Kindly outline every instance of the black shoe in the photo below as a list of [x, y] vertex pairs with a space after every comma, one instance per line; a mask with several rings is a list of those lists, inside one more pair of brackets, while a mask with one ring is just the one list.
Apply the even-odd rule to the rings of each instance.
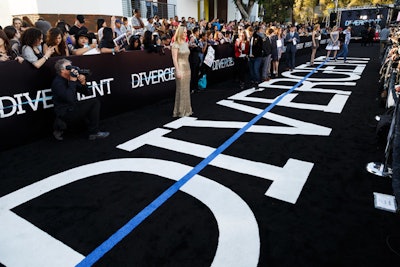
[[98, 133], [89, 135], [88, 139], [90, 140], [103, 139], [109, 136], [110, 133], [108, 132], [96, 132]]
[[63, 135], [63, 131], [58, 130], [54, 130], [53, 132], [53, 136], [54, 136], [56, 140], [61, 141], [63, 140], [63, 136], [61, 135]]

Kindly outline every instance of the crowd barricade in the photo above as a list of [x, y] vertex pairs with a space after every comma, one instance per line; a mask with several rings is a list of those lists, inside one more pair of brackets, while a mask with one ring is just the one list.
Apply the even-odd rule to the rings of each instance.
[[[87, 82], [93, 92], [91, 96], [77, 95], [81, 102], [89, 98], [98, 97], [102, 103], [101, 114], [102, 119], [117, 115], [124, 112], [174, 96], [175, 88], [175, 80], [173, 64], [170, 49], [164, 49], [163, 53], [149, 53], [141, 51], [128, 51], [115, 54], [105, 54], [82, 56], [72, 56], [68, 57], [72, 64], [81, 68], [90, 69], [91, 73], [87, 78]], [[51, 134], [54, 117], [51, 88], [51, 83], [56, 74], [54, 69], [54, 65], [58, 58], [51, 58], [39, 69], [35, 69], [30, 63], [6, 62], [0, 63], [0, 79], [2, 83], [0, 91], [0, 149], [2, 150], [17, 146]], [[234, 50], [232, 44], [214, 46], [215, 57], [211, 70], [207, 72], [208, 84], [211, 84], [232, 79], [234, 74]], [[301, 37], [301, 41], [298, 45], [298, 53], [310, 53], [311, 37]]]
[[[102, 119], [168, 98], [173, 97], [175, 92], [175, 82], [174, 69], [170, 49], [164, 49], [164, 53], [149, 53], [142, 51], [130, 51], [114, 54], [106, 54], [82, 56], [72, 56], [68, 57], [72, 64], [84, 69], [88, 69], [92, 72], [87, 78], [87, 82], [92, 91], [92, 95], [88, 96], [77, 95], [80, 101], [97, 96], [102, 103], [101, 114]], [[0, 146], [2, 150], [35, 140], [51, 133], [54, 117], [51, 87], [51, 83], [56, 74], [54, 64], [60, 58], [51, 58], [39, 69], [35, 69], [30, 63], [5, 62], [0, 64], [0, 79], [2, 83], [0, 91]], [[233, 55], [233, 47], [226, 45], [216, 46], [214, 65], [208, 76], [211, 83], [231, 79], [233, 74], [232, 68], [234, 64]], [[171, 115], [173, 107], [171, 105]]]

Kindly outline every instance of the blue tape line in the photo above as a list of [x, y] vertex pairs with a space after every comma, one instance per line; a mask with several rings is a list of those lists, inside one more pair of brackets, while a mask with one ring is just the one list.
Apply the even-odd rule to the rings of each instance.
[[46, 100], [44, 99], [49, 100], [53, 98], [51, 97], [45, 97], [47, 98], [34, 99], [36, 100], [21, 102], [20, 104], [7, 106], [2, 108], [0, 108], [0, 110], [5, 110], [11, 108], [20, 106], [31, 103], [40, 102]]
[[240, 129], [207, 157], [203, 160], [184, 176], [176, 182], [128, 222], [117, 231], [79, 263], [75, 267], [84, 267], [91, 266], [99, 260], [103, 255], [109, 251], [132, 231], [141, 223], [180, 189], [181, 187], [202, 170], [214, 159], [233, 143], [253, 125], [282, 100], [282, 98], [294, 91], [297, 88], [308, 78], [324, 65], [328, 61], [324, 61], [289, 90], [280, 96], [264, 110], [250, 121], [244, 127]]
[[[30, 101], [28, 101], [22, 102], [16, 105], [12, 105], [1, 108], [0, 109], [0, 110], [4, 110], [15, 107], [21, 106], [26, 104], [38, 102], [42, 102], [43, 101], [44, 103], [44, 100], [50, 100], [54, 97], [50, 96], [49, 97], [41, 98]], [[90, 85], [91, 86], [86, 86], [90, 89], [94, 88], [94, 86]]]

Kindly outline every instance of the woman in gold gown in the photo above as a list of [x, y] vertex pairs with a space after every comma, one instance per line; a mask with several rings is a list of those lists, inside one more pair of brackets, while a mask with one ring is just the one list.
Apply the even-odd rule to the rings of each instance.
[[179, 26], [176, 31], [174, 38], [174, 42], [171, 47], [173, 63], [175, 68], [176, 91], [175, 100], [175, 104], [173, 113], [173, 117], [182, 117], [189, 116], [193, 114], [191, 105], [190, 92], [190, 80], [191, 74], [189, 60], [189, 56], [190, 52], [187, 41], [187, 29], [183, 26]]

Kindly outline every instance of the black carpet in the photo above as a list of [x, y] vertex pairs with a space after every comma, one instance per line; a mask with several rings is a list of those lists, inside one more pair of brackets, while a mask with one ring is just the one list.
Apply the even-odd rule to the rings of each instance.
[[[378, 102], [378, 46], [362, 47], [358, 44], [351, 44], [349, 56], [353, 58], [369, 58], [359, 80], [354, 81], [354, 86], [344, 84], [319, 86], [325, 89], [334, 89], [351, 92], [340, 113], [277, 105], [269, 113], [329, 128], [330, 134], [290, 134], [291, 128], [279, 119], [263, 118], [254, 124], [262, 129], [285, 127], [289, 133], [266, 133], [249, 130], [222, 152], [233, 165], [223, 168], [218, 165], [219, 156], [198, 173], [216, 183], [216, 187], [223, 187], [226, 192], [219, 197], [206, 186], [201, 194], [211, 200], [218, 207], [227, 207], [217, 212], [228, 225], [220, 226], [209, 206], [190, 194], [182, 191], [174, 194], [93, 265], [96, 266], [211, 266], [217, 255], [223, 257], [217, 266], [237, 266], [250, 267], [247, 262], [253, 262], [254, 266], [397, 266], [400, 262], [400, 215], [374, 208], [373, 192], [392, 194], [390, 178], [379, 178], [365, 171], [367, 162], [383, 160], [384, 144], [376, 138], [374, 116], [384, 111]], [[217, 148], [238, 131], [238, 128], [184, 127], [174, 129], [165, 125], [174, 121], [172, 114], [174, 99], [167, 99], [158, 103], [102, 121], [102, 129], [112, 132], [110, 137], [100, 141], [87, 141], [82, 131], [68, 132], [64, 141], [58, 143], [50, 135], [37, 142], [0, 152], [0, 213], [4, 213], [4, 197], [19, 189], [57, 174], [77, 168], [79, 175], [91, 177], [67, 184], [13, 207], [11, 211], [85, 257], [105, 241], [167, 189], [176, 181], [163, 178], [163, 173], [169, 172], [159, 160], [173, 162], [193, 167], [200, 163], [208, 154], [194, 147], [191, 153], [181, 153], [185, 145], [175, 145], [174, 150], [146, 144], [129, 152], [116, 146], [156, 129], [165, 129], [167, 138], [199, 145], [203, 148]], [[264, 110], [269, 105], [265, 103], [228, 99], [240, 92], [236, 81], [228, 81], [212, 86], [201, 92], [192, 94], [193, 117], [203, 121], [248, 122], [258, 114], [227, 107], [226, 100], [257, 110]], [[247, 160], [244, 166], [253, 166], [253, 162], [281, 168], [291, 159], [311, 164], [311, 170], [295, 203], [264, 195], [278, 177], [265, 179], [250, 173], [235, 171], [237, 158]], [[122, 166], [120, 171], [101, 172], [95, 175], [86, 174], [84, 168], [87, 163], [96, 172], [101, 166], [91, 164], [103, 161], [141, 158], [155, 159], [150, 167], [157, 175], [145, 172], [125, 170], [126, 165], [142, 169], [139, 160], [124, 164], [117, 161], [116, 166]], [[239, 240], [248, 229], [243, 226], [252, 219], [243, 215], [243, 207], [233, 203], [228, 195], [236, 195], [254, 215], [259, 240]], [[327, 105], [334, 95], [318, 92], [294, 91], [298, 94], [291, 102], [321, 105]], [[0, 262], [6, 266], [14, 266], [6, 263], [21, 257], [18, 249], [11, 254], [4, 252], [7, 245], [3, 243], [4, 227], [0, 227]], [[249, 97], [273, 99], [286, 91], [267, 87], [250, 93]], [[232, 254], [221, 254], [228, 246], [228, 251], [249, 251], [248, 258], [231, 263]], [[310, 78], [341, 79], [348, 74], [336, 75], [326, 71], [315, 74]], [[219, 227], [228, 227], [229, 242], [221, 244], [223, 235]], [[345, 66], [341, 61], [328, 63], [335, 67], [353, 71], [354, 67]], [[300, 65], [309, 60], [308, 56], [299, 56], [296, 64]], [[52, 259], [53, 248], [49, 246], [48, 254], [36, 256]], [[256, 256], [248, 244], [258, 247]], [[13, 240], [24, 239], [28, 236], [16, 235]], [[294, 170], [293, 177], [304, 170]], [[32, 259], [26, 259], [27, 266], [31, 266]], [[200, 185], [190, 190], [203, 190]], [[283, 85], [296, 84], [286, 80]], [[296, 74], [306, 76], [307, 71]], [[272, 172], [264, 175], [279, 175]]]

